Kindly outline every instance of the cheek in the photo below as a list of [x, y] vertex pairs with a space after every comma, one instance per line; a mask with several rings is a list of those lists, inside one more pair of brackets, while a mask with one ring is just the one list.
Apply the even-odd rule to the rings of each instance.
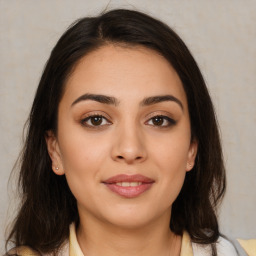
[[150, 156], [158, 166], [159, 170], [169, 173], [174, 173], [185, 169], [187, 164], [190, 144], [190, 137], [185, 134], [174, 133], [167, 136], [158, 136], [158, 140], [153, 140], [150, 147], [151, 151], [150, 152]]
[[190, 144], [190, 137], [183, 134], [183, 136], [179, 136], [176, 132], [174, 137], [171, 135], [167, 138], [159, 138], [157, 143], [152, 143], [151, 147], [152, 149], [150, 155], [158, 171], [158, 177], [160, 193], [161, 199], [158, 200], [165, 200], [167, 206], [172, 204], [175, 200], [179, 193], [183, 185], [186, 173], [186, 169], [188, 157], [188, 152]]
[[64, 138], [63, 136], [60, 144], [63, 167], [69, 187], [78, 202], [81, 202], [88, 207], [91, 205], [93, 206], [95, 203], [93, 198], [101, 198], [102, 189], [100, 185], [101, 175], [101, 170], [107, 156], [108, 148], [108, 144], [101, 140], [96, 139], [92, 136], [87, 134], [82, 134], [78, 132], [74, 131]]
[[108, 144], [103, 142], [101, 138], [96, 138], [100, 136], [93, 136], [89, 133], [84, 131], [81, 127], [72, 128], [68, 131], [65, 131], [66, 129], [60, 132], [60, 136], [61, 138], [59, 144], [60, 144], [60, 148], [62, 160], [65, 169], [72, 169], [73, 171], [85, 168], [91, 168], [101, 162], [107, 151]]
[[159, 186], [158, 185], [159, 192], [159, 196], [158, 200], [159, 204], [157, 207], [161, 208], [164, 210], [170, 207], [176, 199], [180, 192], [184, 183], [186, 172], [186, 164], [185, 157], [177, 154], [177, 150], [173, 151], [173, 155], [169, 154], [171, 153], [169, 150], [168, 154], [162, 154], [161, 159], [157, 162], [159, 170], [158, 176]]
[[159, 158], [157, 163], [160, 171], [159, 174], [159, 179], [161, 183], [161, 187], [165, 190], [165, 193], [170, 195], [172, 201], [177, 196], [183, 185], [186, 172], [186, 156], [185, 152], [177, 150], [170, 151], [169, 149], [168, 153], [162, 153], [161, 158]]
[[68, 126], [63, 126], [67, 128], [59, 130], [59, 141], [61, 156], [62, 163], [65, 174], [69, 185], [71, 190], [76, 198], [81, 192], [85, 193], [89, 193], [91, 186], [99, 181], [100, 181], [100, 171], [104, 163], [108, 150], [108, 144], [103, 141], [96, 138], [90, 134], [85, 132], [83, 128], [79, 127], [72, 127], [72, 129], [68, 129]]

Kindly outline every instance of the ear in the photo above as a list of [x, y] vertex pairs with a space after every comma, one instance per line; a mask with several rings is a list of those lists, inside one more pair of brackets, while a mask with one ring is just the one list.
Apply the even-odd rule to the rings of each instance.
[[55, 174], [59, 175], [63, 175], [64, 173], [64, 172], [61, 155], [57, 139], [53, 132], [50, 130], [51, 131], [47, 131], [45, 137], [46, 142], [48, 151], [48, 153], [52, 161], [52, 169]]
[[187, 163], [186, 167], [186, 171], [190, 171], [192, 170], [194, 166], [197, 153], [198, 147], [198, 141], [196, 140], [192, 140], [194, 141], [191, 141], [190, 147], [189, 147]]

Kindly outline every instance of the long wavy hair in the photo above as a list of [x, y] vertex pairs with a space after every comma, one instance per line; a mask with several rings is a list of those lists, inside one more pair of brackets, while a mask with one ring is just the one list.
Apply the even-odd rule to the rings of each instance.
[[188, 232], [193, 242], [212, 245], [214, 255], [216, 255], [216, 248], [215, 244], [220, 234], [216, 215], [217, 207], [224, 194], [226, 180], [219, 134], [214, 108], [202, 75], [195, 60], [182, 40], [170, 27], [158, 20], [138, 11], [119, 9], [104, 12], [98, 16], [82, 18], [73, 23], [61, 37], [52, 51], [44, 70], [36, 93], [27, 125], [27, 131], [25, 143], [20, 159], [19, 187], [21, 191], [21, 205], [5, 246], [12, 242], [14, 246], [27, 245], [40, 252], [55, 252], [69, 236], [69, 225], [73, 222], [77, 223], [79, 219], [76, 201], [67, 184], [65, 176], [55, 175], [51, 168], [51, 160], [48, 154], [45, 138], [46, 131], [51, 130], [57, 134], [57, 120], [58, 106], [65, 89], [65, 83], [80, 59], [89, 53], [107, 44], [115, 44], [133, 46], [142, 46], [152, 49], [165, 57], [176, 71], [182, 82], [187, 98], [191, 123], [192, 139], [198, 140], [198, 151], [194, 168], [191, 172], [187, 172], [182, 190], [173, 204], [170, 225], [170, 229], [180, 236], [184, 230]]

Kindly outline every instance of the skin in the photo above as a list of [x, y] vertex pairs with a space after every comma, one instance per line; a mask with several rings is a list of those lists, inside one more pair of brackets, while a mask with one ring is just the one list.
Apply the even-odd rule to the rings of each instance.
[[[109, 44], [88, 54], [81, 59], [67, 82], [64, 94], [59, 105], [58, 116], [58, 128], [57, 137], [50, 130], [46, 139], [53, 170], [58, 175], [65, 175], [71, 190], [77, 200], [80, 222], [77, 232], [77, 238], [84, 255], [180, 255], [181, 238], [173, 234], [168, 227], [171, 215], [171, 206], [181, 190], [186, 172], [192, 170], [197, 150], [197, 141], [191, 141], [190, 122], [186, 95], [179, 77], [167, 60], [152, 50], [141, 47], [126, 47]], [[149, 190], [134, 198], [125, 198], [111, 191], [102, 181], [118, 174], [141, 174], [154, 180], [153, 184]], [[118, 100], [119, 105], [112, 105], [100, 103], [93, 100], [82, 100], [73, 103], [85, 93], [106, 95], [114, 97]], [[182, 108], [176, 101], [166, 101], [146, 106], [141, 106], [141, 101], [146, 97], [158, 96], [156, 95], [172, 95], [181, 102]], [[105, 116], [99, 123], [94, 124], [92, 119], [84, 119], [91, 115], [97, 114]], [[162, 118], [158, 124], [153, 116], [163, 115], [173, 119], [174, 124]]]

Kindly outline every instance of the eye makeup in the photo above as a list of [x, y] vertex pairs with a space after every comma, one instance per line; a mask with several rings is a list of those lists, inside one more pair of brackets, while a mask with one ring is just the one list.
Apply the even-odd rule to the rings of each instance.
[[[97, 129], [105, 127], [111, 125], [112, 123], [107, 117], [103, 115], [96, 112], [97, 113], [92, 113], [86, 116], [82, 119], [80, 121], [81, 125], [87, 128], [92, 129]], [[170, 127], [176, 124], [178, 122], [174, 120], [174, 119], [162, 114], [158, 114], [155, 113], [151, 114], [149, 119], [144, 123], [147, 125], [152, 126], [155, 128], [161, 128], [161, 129]]]

